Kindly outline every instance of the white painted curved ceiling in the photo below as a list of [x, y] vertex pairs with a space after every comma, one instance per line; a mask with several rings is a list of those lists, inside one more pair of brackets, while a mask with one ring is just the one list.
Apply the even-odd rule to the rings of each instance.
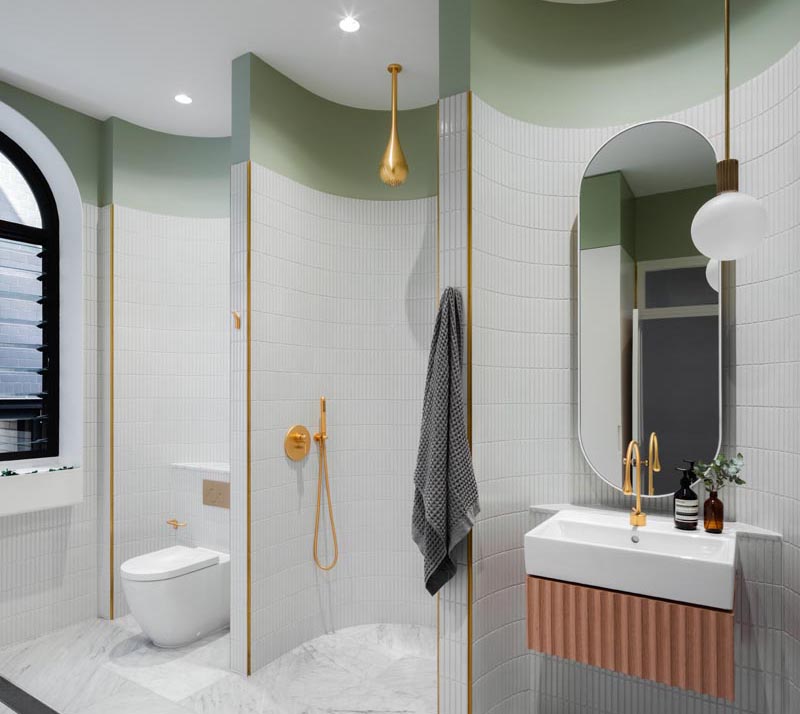
[[[413, 108], [434, 103], [438, 96], [438, 2], [431, 0], [178, 0], [0, 0], [2, 35], [0, 42], [0, 79], [101, 119], [115, 116], [149, 128], [177, 134], [220, 137], [230, 133], [231, 60], [250, 51], [314, 93], [340, 103], [368, 109], [388, 109], [390, 80], [385, 65], [398, 61], [405, 67], [399, 82], [399, 108]], [[346, 14], [352, 14], [361, 22], [360, 32], [348, 34], [341, 31], [337, 23]], [[186, 107], [175, 102], [173, 96], [184, 91], [195, 100]]]

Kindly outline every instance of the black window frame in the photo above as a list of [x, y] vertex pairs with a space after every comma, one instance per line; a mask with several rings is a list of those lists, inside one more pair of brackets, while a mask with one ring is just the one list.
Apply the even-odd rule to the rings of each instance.
[[[38, 205], [42, 227], [38, 228], [0, 219], [0, 237], [41, 247], [42, 273], [42, 372], [41, 412], [45, 415], [47, 426], [47, 441], [44, 449], [12, 452], [0, 452], [0, 461], [23, 460], [33, 460], [56, 457], [59, 453], [59, 373], [60, 369], [59, 352], [60, 281], [59, 276], [59, 219], [55, 198], [45, 176], [34, 161], [20, 146], [4, 133], [0, 131], [0, 151], [16, 168], [28, 184]], [[20, 408], [20, 399], [0, 397], [0, 422], [4, 414]]]

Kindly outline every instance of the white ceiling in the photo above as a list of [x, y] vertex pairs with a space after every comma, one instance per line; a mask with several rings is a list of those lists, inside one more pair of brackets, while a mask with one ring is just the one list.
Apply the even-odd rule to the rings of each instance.
[[[438, 2], [429, 0], [159, 0], [0, 0], [2, 35], [0, 42], [0, 79], [101, 119], [112, 115], [154, 129], [183, 135], [218, 136], [230, 135], [231, 60], [249, 50], [314, 93], [337, 102], [361, 108], [388, 109], [390, 80], [385, 65], [398, 61], [405, 67], [399, 82], [399, 108], [413, 108], [434, 103], [438, 96]], [[362, 24], [359, 32], [347, 35], [337, 27], [344, 14], [353, 14]], [[172, 97], [183, 91], [195, 100], [190, 106], [178, 105]]]
[[656, 121], [633, 126], [612, 139], [599, 150], [586, 169], [585, 176], [593, 176], [618, 171], [622, 172], [631, 190], [636, 197], [713, 184], [716, 182], [716, 156], [713, 148], [704, 136], [690, 127], [676, 122]]

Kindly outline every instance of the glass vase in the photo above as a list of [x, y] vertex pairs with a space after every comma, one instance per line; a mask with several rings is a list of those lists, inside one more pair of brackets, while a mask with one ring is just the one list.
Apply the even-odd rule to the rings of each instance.
[[724, 510], [723, 503], [718, 497], [717, 491], [712, 490], [709, 495], [704, 504], [704, 527], [707, 532], [714, 533], [720, 533], [723, 531], [724, 519]]

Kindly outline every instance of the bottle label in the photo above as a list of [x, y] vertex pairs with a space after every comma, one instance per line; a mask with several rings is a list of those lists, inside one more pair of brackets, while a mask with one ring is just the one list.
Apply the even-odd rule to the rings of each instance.
[[683, 522], [698, 522], [699, 504], [699, 499], [695, 500], [675, 499], [674, 504], [674, 517], [676, 521]]

